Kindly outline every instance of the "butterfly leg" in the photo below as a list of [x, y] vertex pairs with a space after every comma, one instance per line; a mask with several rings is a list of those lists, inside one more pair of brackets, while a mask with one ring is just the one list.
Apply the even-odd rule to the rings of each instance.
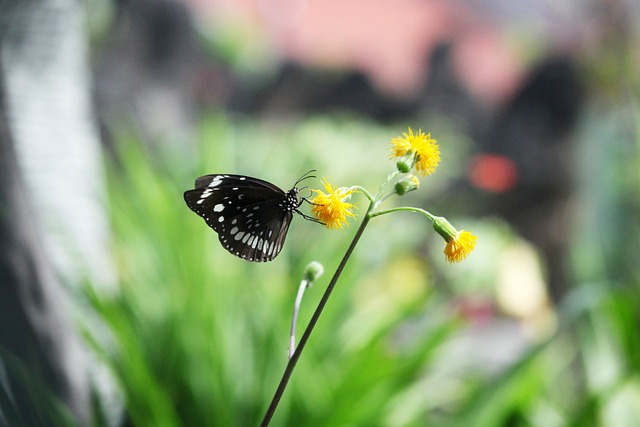
[[303, 197], [301, 198], [300, 199], [300, 204], [301, 206], [302, 202], [306, 202], [311, 205], [320, 206], [322, 206], [322, 204], [315, 203], [311, 201], [304, 197]]
[[[299, 210], [297, 209], [293, 210], [304, 218], [305, 219], [314, 222], [324, 225], [326, 225], [326, 224], [319, 220], [315, 218], [305, 214]], [[306, 202], [309, 202], [310, 204], [314, 204], [308, 201]], [[307, 199], [302, 199], [305, 200]]]

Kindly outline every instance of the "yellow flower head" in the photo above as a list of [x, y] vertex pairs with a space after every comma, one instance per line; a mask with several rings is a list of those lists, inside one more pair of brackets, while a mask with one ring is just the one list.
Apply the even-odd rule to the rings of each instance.
[[311, 210], [316, 219], [324, 223], [326, 227], [334, 229], [342, 228], [346, 223], [348, 226], [347, 217], [356, 217], [351, 211], [354, 205], [346, 202], [356, 190], [343, 187], [333, 188], [328, 182], [325, 177], [323, 182], [325, 191], [329, 194], [325, 194], [322, 190], [311, 190], [317, 194], [311, 201], [312, 205]]
[[462, 261], [472, 252], [476, 245], [477, 237], [469, 232], [463, 230], [459, 231], [454, 228], [445, 217], [435, 217], [433, 223], [433, 227], [436, 232], [442, 236], [447, 243], [444, 251], [447, 261], [452, 263]]
[[434, 173], [440, 161], [440, 152], [436, 140], [431, 138], [430, 133], [425, 134], [420, 128], [415, 135], [410, 127], [407, 132], [403, 133], [403, 137], [398, 137], [392, 138], [391, 145], [391, 154], [390, 158], [394, 158], [398, 159], [407, 156], [410, 158], [411, 167], [415, 165], [416, 172], [424, 176]]
[[448, 241], [444, 250], [447, 261], [453, 263], [462, 261], [472, 252], [476, 245], [477, 237], [466, 231], [460, 230], [454, 238]]

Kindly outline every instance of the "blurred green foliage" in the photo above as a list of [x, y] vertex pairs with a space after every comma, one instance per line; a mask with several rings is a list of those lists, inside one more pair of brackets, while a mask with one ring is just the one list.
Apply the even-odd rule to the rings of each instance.
[[[110, 204], [120, 285], [118, 295], [104, 295], [88, 290], [89, 299], [111, 334], [108, 342], [88, 334], [94, 348], [111, 369], [123, 394], [126, 415], [135, 426], [258, 426], [286, 364], [289, 324], [297, 286], [309, 261], [321, 261], [327, 273], [306, 295], [298, 323], [303, 328], [356, 228], [335, 232], [295, 217], [283, 253], [272, 263], [253, 264], [231, 256], [218, 244], [216, 234], [186, 207], [181, 196], [199, 174], [229, 172], [258, 176], [286, 188], [310, 168], [336, 185], [362, 185], [375, 190], [393, 165], [387, 159], [387, 140], [404, 130], [386, 128], [355, 120], [314, 118], [288, 127], [212, 114], [203, 121], [195, 166], [144, 148], [135, 138], [120, 136], [117, 159], [109, 169]], [[459, 347], [461, 342], [481, 329], [459, 316], [452, 303], [452, 294], [469, 292], [469, 282], [491, 294], [492, 270], [487, 268], [487, 247], [498, 251], [514, 238], [493, 220], [478, 220], [479, 247], [459, 273], [441, 272], [446, 267], [419, 254], [426, 244], [440, 256], [443, 244], [426, 223], [410, 216], [392, 215], [372, 222], [350, 261], [297, 367], [274, 418], [273, 426], [635, 426], [640, 416], [640, 300], [637, 287], [609, 288], [607, 283], [582, 286], [559, 311], [559, 330], [541, 342], [532, 341], [501, 366], [488, 366], [482, 355], [491, 342], [473, 341], [471, 346]], [[434, 191], [456, 174], [451, 157], [465, 156], [464, 142], [442, 124], [433, 135], [452, 144], [443, 146], [442, 178], [424, 181], [422, 191]]]

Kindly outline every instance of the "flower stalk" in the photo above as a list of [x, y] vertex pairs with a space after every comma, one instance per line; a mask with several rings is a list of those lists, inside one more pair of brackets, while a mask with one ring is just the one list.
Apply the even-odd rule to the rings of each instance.
[[322, 276], [324, 272], [324, 267], [319, 262], [313, 261], [307, 265], [304, 276], [300, 284], [294, 305], [290, 335], [289, 357], [290, 359], [295, 351], [295, 334], [299, 310], [304, 293], [306, 289], [312, 286], [313, 282]]

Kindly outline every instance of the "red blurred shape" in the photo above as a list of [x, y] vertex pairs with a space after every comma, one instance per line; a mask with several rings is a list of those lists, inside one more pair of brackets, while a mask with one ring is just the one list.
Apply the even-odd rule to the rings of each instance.
[[455, 313], [463, 320], [472, 324], [479, 325], [487, 324], [490, 321], [495, 317], [495, 308], [493, 303], [489, 298], [478, 295], [465, 295], [459, 297], [453, 301], [453, 308]]
[[478, 188], [490, 192], [498, 193], [510, 190], [515, 186], [518, 180], [518, 172], [517, 167], [514, 161], [504, 156], [493, 154], [483, 154], [475, 157], [472, 161], [469, 167], [469, 178], [472, 184]]

